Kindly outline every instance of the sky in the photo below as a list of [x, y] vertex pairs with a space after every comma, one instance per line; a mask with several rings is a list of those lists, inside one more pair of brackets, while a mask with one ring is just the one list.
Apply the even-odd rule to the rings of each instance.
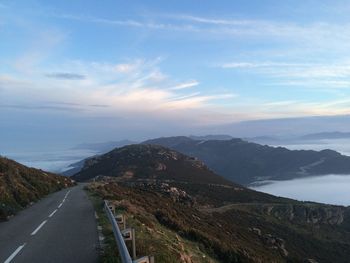
[[[140, 140], [153, 137], [186, 134], [203, 134], [213, 131], [221, 133], [236, 133], [241, 136], [258, 128], [255, 135], [285, 131], [286, 119], [303, 120], [297, 127], [300, 134], [311, 116], [321, 123], [316, 129], [329, 129], [329, 119], [334, 117], [342, 123], [341, 129], [350, 130], [350, 124], [344, 123], [343, 116], [349, 113], [350, 103], [350, 2], [338, 0], [249, 0], [217, 0], [120, 1], [64, 0], [0, 0], [0, 147], [8, 151], [27, 148], [66, 147], [84, 142], [96, 142], [123, 139]], [[288, 125], [288, 132], [292, 133], [293, 125]], [[251, 126], [252, 121], [262, 125]], [[270, 129], [279, 126], [279, 131]]]

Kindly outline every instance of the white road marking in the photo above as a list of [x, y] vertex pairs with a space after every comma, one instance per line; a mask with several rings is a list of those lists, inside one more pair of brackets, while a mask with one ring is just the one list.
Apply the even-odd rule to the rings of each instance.
[[57, 207], [59, 208], [64, 204], [62, 203]]
[[5, 263], [8, 263], [12, 261], [15, 257], [23, 248], [26, 244], [25, 242], [24, 244], [20, 246], [11, 254], [9, 258], [5, 259], [7, 260], [3, 262]]
[[58, 209], [57, 209], [53, 211], [49, 216], [50, 218], [56, 213]]
[[70, 190], [66, 193], [65, 198], [66, 198], [70, 192], [72, 190]]
[[46, 224], [47, 220], [43, 221], [31, 234], [33, 236], [34, 235]]

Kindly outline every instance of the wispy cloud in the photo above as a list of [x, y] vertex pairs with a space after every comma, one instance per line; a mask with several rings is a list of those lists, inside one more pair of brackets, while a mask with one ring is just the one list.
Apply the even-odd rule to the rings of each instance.
[[81, 80], [86, 79], [86, 76], [82, 75], [83, 74], [69, 73], [64, 72], [66, 73], [60, 72], [62, 73], [49, 73], [45, 74], [46, 77], [51, 78], [66, 80]]
[[182, 25], [172, 23], [168, 23], [159, 21], [155, 22], [151, 22], [147, 20], [137, 20], [131, 19], [121, 20], [102, 18], [95, 17], [89, 16], [76, 15], [64, 14], [52, 14], [51, 16], [62, 19], [74, 20], [82, 22], [93, 23], [110, 26], [120, 26], [136, 28], [142, 29], [142, 28], [146, 29], [159, 30], [191, 31], [195, 31], [199, 30], [193, 25], [189, 24], [180, 24]]
[[0, 102], [0, 108], [7, 109], [27, 110], [39, 110], [39, 111], [43, 110], [47, 111], [47, 110], [51, 111], [55, 111], [74, 112], [81, 112], [83, 109], [79, 107], [67, 106], [44, 105], [39, 105], [33, 104], [35, 105], [27, 104], [1, 104]]
[[[138, 59], [124, 63], [110, 63], [73, 61], [60, 65], [55, 65], [51, 70], [45, 67], [45, 71], [50, 71], [56, 73], [45, 74], [43, 79], [40, 68], [36, 68], [30, 75], [26, 75], [23, 80], [23, 84], [13, 81], [23, 78], [19, 74], [6, 79], [4, 95], [12, 99], [11, 103], [2, 104], [2, 107], [26, 110], [40, 110], [44, 109], [61, 111], [72, 109], [72, 113], [82, 114], [87, 113], [101, 116], [118, 114], [146, 116], [150, 118], [172, 119], [190, 119], [194, 122], [200, 121], [203, 114], [208, 114], [215, 106], [214, 101], [234, 99], [234, 95], [227, 92], [212, 94], [198, 90], [188, 93], [189, 89], [193, 90], [199, 85], [199, 81], [195, 80], [176, 82], [169, 76], [163, 73], [159, 64], [162, 60], [157, 58], [153, 60]], [[21, 100], [30, 101], [30, 104], [22, 104], [15, 100], [17, 96], [25, 87], [26, 93], [21, 95]], [[61, 81], [66, 80], [79, 80], [77, 81]]]
[[171, 15], [167, 15], [167, 17], [179, 20], [194, 22], [198, 23], [215, 25], [236, 26], [244, 26], [252, 24], [255, 24], [259, 21], [254, 20], [250, 20], [236, 19], [237, 20], [231, 19], [224, 19], [212, 17], [204, 17], [191, 15], [183, 14], [175, 14]]
[[[133, 16], [129, 18], [121, 19], [106, 18], [69, 14], [52, 14], [50, 15], [61, 19], [65, 19], [87, 23], [94, 23], [103, 26], [129, 27], [138, 30], [147, 30], [148, 34], [156, 34], [160, 31], [171, 34], [175, 32], [186, 34], [187, 38], [199, 37], [202, 39], [211, 41], [221, 39], [225, 39], [225, 41], [246, 41], [253, 42], [257, 45], [264, 46], [268, 43], [276, 46], [275, 53], [288, 52], [292, 49], [305, 59], [305, 54], [323, 51], [327, 51], [336, 52], [340, 51], [345, 52], [350, 49], [350, 23], [339, 23], [323, 21], [318, 21], [303, 23], [295, 21], [281, 20], [280, 21], [249, 18], [230, 18], [210, 16], [201, 16], [190, 14], [156, 14], [145, 16]], [[283, 46], [284, 50], [279, 50], [278, 44]]]
[[271, 68], [276, 67], [293, 68], [297, 67], [302, 68], [315, 66], [317, 64], [299, 63], [290, 63], [272, 62], [231, 62], [227, 63], [223, 63], [220, 67], [229, 69], [230, 68], [234, 68], [232, 69], [239, 68]]
[[192, 80], [190, 81], [178, 84], [176, 86], [169, 88], [172, 90], [179, 90], [191, 88], [198, 86], [200, 84], [199, 82], [195, 80]]
[[350, 63], [347, 61], [343, 61], [336, 63], [303, 63], [281, 62], [241, 62], [232, 62], [222, 63], [219, 67], [224, 69], [241, 70], [258, 74], [272, 78], [272, 83], [268, 84], [274, 86], [278, 85], [289, 86], [304, 86], [318, 88], [337, 89], [350, 88]]

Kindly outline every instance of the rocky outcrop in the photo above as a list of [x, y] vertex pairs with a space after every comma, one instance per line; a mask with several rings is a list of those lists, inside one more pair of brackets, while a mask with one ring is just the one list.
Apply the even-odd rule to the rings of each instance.
[[297, 223], [320, 224], [339, 225], [343, 223], [344, 219], [345, 208], [340, 206], [332, 206], [313, 204], [308, 204], [302, 205], [298, 204], [294, 205], [266, 205], [261, 207], [263, 213], [269, 215], [273, 216], [281, 220], [286, 220]]
[[260, 228], [254, 227], [252, 228], [251, 228], [248, 230], [259, 236], [260, 239], [264, 245], [265, 245], [271, 249], [279, 251], [280, 253], [283, 257], [287, 257], [289, 254], [288, 250], [286, 248], [286, 244], [285, 240], [281, 238], [269, 233], [267, 234], [262, 233], [262, 231]]

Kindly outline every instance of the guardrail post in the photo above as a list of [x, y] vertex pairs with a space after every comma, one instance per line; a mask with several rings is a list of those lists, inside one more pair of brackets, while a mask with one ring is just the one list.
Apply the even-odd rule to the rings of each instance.
[[108, 205], [108, 206], [111, 211], [114, 216], [115, 214], [115, 206], [113, 205]]
[[[136, 238], [135, 229], [131, 228], [126, 229], [126, 221], [124, 215], [115, 215], [115, 207], [112, 205], [108, 205], [108, 201], [105, 199], [105, 210], [110, 221], [112, 226], [112, 228], [119, 251], [120, 257], [123, 263], [154, 263], [154, 256], [147, 256], [137, 259], [136, 258]], [[130, 254], [127, 247], [125, 243], [126, 240], [132, 241], [132, 260]], [[124, 230], [121, 231], [119, 227], [119, 223], [124, 225]]]
[[118, 247], [119, 252], [122, 263], [131, 263], [133, 262], [131, 258], [125, 243], [124, 239], [120, 230], [117, 222], [108, 204], [107, 200], [105, 200], [105, 209], [108, 217], [111, 223], [113, 232], [115, 237], [116, 242]]
[[[144, 257], [143, 257], [133, 261], [133, 263], [154, 263], [154, 257], [150, 256], [146, 256]], [[152, 260], [153, 258], [153, 262]]]
[[135, 229], [132, 229], [132, 237], [133, 235], [132, 242], [132, 253], [133, 253], [132, 257], [135, 261], [136, 257], [136, 238]]
[[126, 241], [132, 241], [132, 257], [135, 261], [136, 257], [136, 238], [135, 229], [133, 228], [128, 228], [121, 231], [124, 239]]
[[124, 231], [126, 228], [126, 219], [124, 215], [123, 214], [119, 214], [115, 216], [115, 218], [118, 224], [124, 225], [123, 226]]

